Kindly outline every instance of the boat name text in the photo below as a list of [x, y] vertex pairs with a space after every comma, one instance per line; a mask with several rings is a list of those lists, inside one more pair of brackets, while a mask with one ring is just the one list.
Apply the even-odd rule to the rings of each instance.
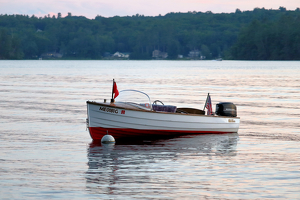
[[118, 109], [111, 108], [99, 106], [101, 107], [98, 109], [105, 112], [114, 113], [118, 114]]
[[233, 119], [228, 119], [228, 122], [235, 122], [235, 120]]

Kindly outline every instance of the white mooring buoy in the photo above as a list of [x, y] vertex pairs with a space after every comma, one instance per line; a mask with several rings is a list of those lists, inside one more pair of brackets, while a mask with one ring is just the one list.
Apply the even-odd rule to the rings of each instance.
[[114, 137], [108, 134], [108, 131], [107, 134], [102, 137], [101, 142], [101, 143], [106, 144], [110, 144], [115, 143], [115, 141]]

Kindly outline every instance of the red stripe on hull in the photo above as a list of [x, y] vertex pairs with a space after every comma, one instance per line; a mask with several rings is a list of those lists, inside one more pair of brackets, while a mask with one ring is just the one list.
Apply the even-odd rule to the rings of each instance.
[[230, 133], [228, 132], [208, 131], [189, 131], [169, 130], [144, 130], [116, 128], [109, 128], [93, 127], [89, 127], [89, 131], [92, 139], [95, 140], [101, 140], [103, 136], [107, 134], [111, 135], [116, 139], [120, 138], [143, 137], [162, 137], [166, 136], [166, 137], [183, 135], [196, 134], [221, 134]]

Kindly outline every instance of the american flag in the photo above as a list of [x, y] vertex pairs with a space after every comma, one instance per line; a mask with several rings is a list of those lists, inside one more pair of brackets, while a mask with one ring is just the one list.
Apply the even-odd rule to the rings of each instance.
[[212, 115], [213, 114], [212, 111], [211, 99], [209, 93], [208, 94], [206, 101], [205, 107], [207, 108], [207, 115]]

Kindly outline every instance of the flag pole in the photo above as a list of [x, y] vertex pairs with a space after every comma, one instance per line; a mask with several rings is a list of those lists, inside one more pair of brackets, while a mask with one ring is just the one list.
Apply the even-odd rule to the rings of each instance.
[[209, 93], [208, 93], [205, 104], [204, 105], [204, 109], [202, 110], [206, 110], [205, 109], [209, 95]]
[[113, 95], [114, 91], [114, 82], [115, 82], [113, 78], [112, 92], [111, 103], [114, 103]]

